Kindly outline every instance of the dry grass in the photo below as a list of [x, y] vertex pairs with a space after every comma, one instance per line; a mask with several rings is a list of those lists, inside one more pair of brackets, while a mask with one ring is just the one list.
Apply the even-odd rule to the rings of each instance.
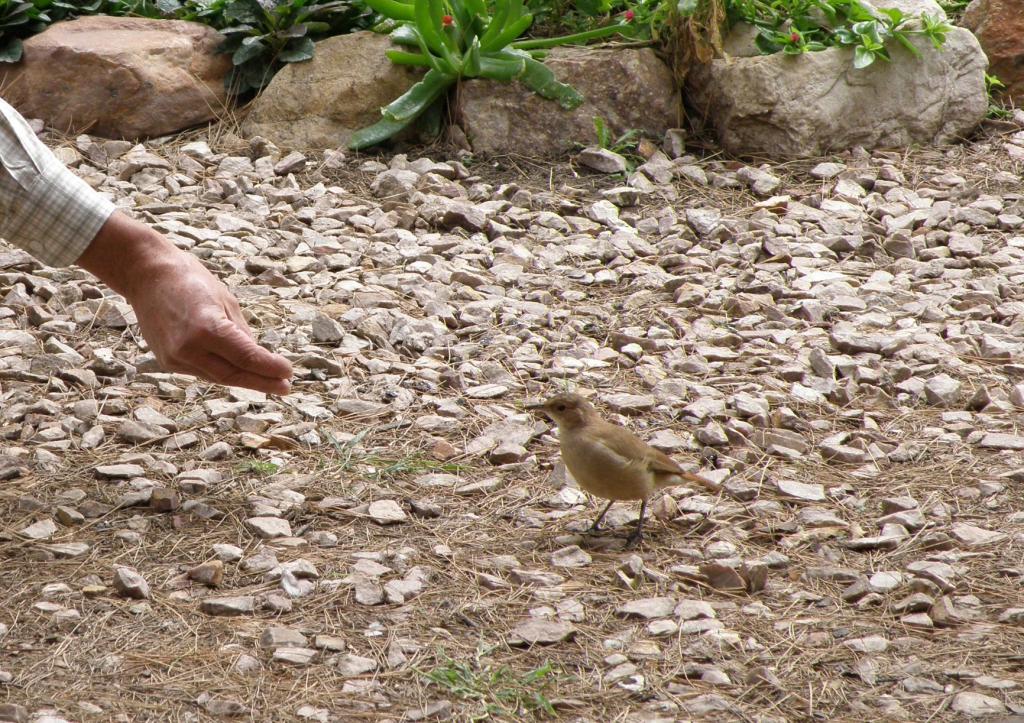
[[[225, 478], [204, 497], [225, 514], [215, 521], [139, 508], [115, 509], [78, 527], [62, 527], [52, 542], [86, 542], [90, 552], [70, 560], [50, 559], [14, 533], [41, 516], [24, 508], [28, 497], [52, 507], [72, 488], [112, 505], [125, 489], [94, 477], [92, 468], [152, 451], [109, 442], [94, 451], [63, 454], [58, 467], [0, 483], [0, 621], [11, 629], [0, 641], [0, 668], [16, 674], [12, 684], [0, 686], [0, 700], [56, 710], [77, 720], [198, 720], [208, 715], [196, 702], [203, 693], [239, 701], [252, 720], [291, 720], [304, 704], [327, 709], [340, 721], [393, 721], [438, 699], [450, 699], [457, 721], [488, 713], [503, 721], [542, 716], [547, 703], [565, 720], [614, 721], [687, 718], [687, 706], [709, 693], [728, 701], [728, 710], [696, 716], [706, 720], [859, 720], [887, 718], [875, 705], [884, 695], [899, 701], [910, 720], [956, 720], [949, 699], [978, 673], [1024, 683], [1024, 629], [992, 622], [1004, 608], [1021, 604], [1024, 524], [1004, 522], [1020, 505], [1020, 483], [992, 499], [964, 497], [962, 487], [1024, 465], [1024, 456], [933, 442], [926, 435], [940, 413], [930, 409], [900, 410], [861, 398], [837, 415], [809, 405], [793, 408], [804, 421], [828, 423], [807, 435], [816, 441], [835, 431], [861, 428], [866, 413], [878, 423], [880, 441], [921, 441], [925, 450], [919, 463], [883, 464], [878, 473], [747, 454], [743, 477], [751, 482], [782, 477], [855, 492], [822, 503], [852, 526], [874, 534], [880, 497], [912, 495], [926, 508], [945, 504], [953, 519], [1008, 532], [1011, 542], [962, 555], [955, 600], [977, 596], [979, 619], [946, 629], [910, 629], [891, 608], [901, 594], [862, 608], [839, 600], [845, 583], [801, 577], [807, 568], [831, 564], [865, 571], [896, 570], [927, 556], [918, 533], [888, 552], [851, 552], [840, 544], [848, 529], [798, 531], [786, 523], [800, 510], [764, 484], [759, 487], [761, 510], [781, 513], [754, 518], [732, 502], [699, 497], [718, 506], [712, 514], [654, 521], [640, 557], [645, 571], [627, 587], [620, 576], [634, 554], [622, 550], [622, 529], [594, 540], [580, 534], [597, 507], [565, 509], [552, 506], [549, 468], [557, 456], [552, 444], [534, 444], [540, 462], [496, 469], [467, 455], [442, 462], [431, 458], [432, 437], [409, 426], [413, 413], [385, 419], [335, 418], [316, 427], [340, 441], [362, 434], [359, 444], [256, 453], [202, 466], [220, 468]], [[211, 558], [212, 544], [234, 543], [250, 554], [259, 546], [242, 527], [250, 496], [278, 484], [304, 493], [307, 502], [288, 513], [293, 529], [332, 531], [339, 545], [277, 550], [280, 561], [307, 558], [322, 574], [321, 590], [286, 612], [217, 619], [199, 613], [197, 599], [207, 592], [180, 581], [182, 571]], [[635, 644], [650, 639], [641, 624], [613, 614], [620, 603], [657, 594], [709, 601], [738, 640], [681, 633], [658, 639], [655, 654]], [[379, 661], [378, 671], [345, 680], [326, 662], [302, 668], [271, 662], [256, 641], [270, 623], [342, 637], [349, 652]], [[781, 552], [790, 558], [788, 569], [773, 570], [766, 591], [747, 595], [717, 592], [672, 568], [695, 563], [713, 542], [731, 542], [746, 560]], [[375, 553], [399, 578], [411, 565], [426, 567], [432, 577], [424, 592], [404, 605], [359, 606], [344, 579], [358, 555]], [[974, 193], [991, 190], [990, 151], [974, 146], [893, 156], [911, 186], [933, 166], [958, 168]], [[515, 180], [525, 187], [563, 194], [567, 185], [590, 191], [605, 181], [520, 158], [472, 167], [485, 180]], [[544, 606], [567, 613], [566, 600], [582, 605], [575, 638], [569, 642], [524, 650], [506, 645], [510, 629]], [[572, 308], [556, 309], [611, 330], [663, 320], [660, 309], [624, 306], [630, 288], [584, 288], [606, 317]], [[494, 555], [513, 555], [524, 569], [554, 571], [567, 577], [556, 591], [513, 585], [492, 592], [479, 584], [479, 573], [506, 576], [490, 564]], [[745, 191], [678, 184], [675, 208], [710, 205], [736, 215], [750, 214], [756, 200]], [[350, 509], [384, 498], [437, 505], [443, 513], [384, 528]], [[85, 597], [83, 585], [110, 581], [115, 566], [139, 569], [155, 591], [149, 603], [124, 600], [107, 590]], [[450, 488], [422, 487], [421, 476], [447, 468], [468, 483], [497, 476], [501, 482], [488, 494], [457, 495]], [[491, 403], [473, 403], [448, 440], [459, 448], [502, 414]], [[633, 370], [622, 368], [585, 375], [574, 384], [610, 391], [645, 391]], [[734, 391], [772, 371], [768, 362], [761, 371], [733, 363], [696, 382]], [[635, 692], [604, 680], [617, 640], [645, 680]], [[277, 587], [230, 564], [220, 594], [261, 594]], [[158, 399], [167, 415], [182, 416], [223, 391], [194, 384], [190, 400]], [[594, 561], [578, 571], [552, 568], [551, 553], [572, 543], [586, 548]], [[811, 162], [774, 165], [790, 189], [813, 193], [816, 185], [805, 173]], [[892, 647], [874, 658], [853, 653], [842, 641], [874, 634], [885, 636]], [[360, 195], [366, 180], [352, 168], [336, 171], [315, 171]], [[95, 328], [82, 342], [128, 350], [132, 339]], [[515, 406], [544, 392], [550, 385], [523, 378], [521, 388], [500, 403]], [[907, 695], [899, 684], [910, 673], [951, 689]], [[719, 688], [700, 681], [702, 665], [724, 670], [734, 683]], [[681, 426], [670, 418], [631, 420], [641, 434]], [[747, 676], [762, 665], [775, 671], [782, 689], [751, 683]], [[243, 675], [232, 667], [242, 652], [262, 659], [260, 671]], [[80, 618], [56, 626], [46, 601], [77, 611]], [[4, 382], [5, 389], [22, 388], [28, 399], [43, 396], [47, 386]], [[349, 509], [322, 510], [316, 501], [339, 496], [351, 502]], [[193, 451], [170, 455], [181, 470], [198, 464]], [[223, 436], [198, 425], [199, 450]], [[501, 349], [488, 360], [521, 378]], [[129, 405], [143, 402], [153, 391], [129, 392]], [[553, 345], [574, 343], [567, 324], [562, 340], [552, 333]], [[318, 382], [298, 383], [296, 392], [318, 392]], [[102, 715], [82, 712], [80, 701], [100, 706]], [[1013, 703], [1017, 692], [985, 691]], [[349, 359], [370, 389], [374, 380]], [[138, 542], [118, 535], [127, 529], [139, 533]], [[396, 649], [407, 659], [389, 666]], [[35, 447], [32, 439], [7, 444]], [[458, 683], [437, 684], [447, 674]]]

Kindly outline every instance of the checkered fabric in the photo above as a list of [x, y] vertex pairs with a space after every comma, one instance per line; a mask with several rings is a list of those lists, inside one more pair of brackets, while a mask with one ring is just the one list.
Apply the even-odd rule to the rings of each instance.
[[95, 191], [63, 165], [36, 136], [22, 116], [6, 102], [0, 100], [0, 224], [0, 237], [51, 266], [66, 266], [76, 262], [115, 208], [113, 204]]

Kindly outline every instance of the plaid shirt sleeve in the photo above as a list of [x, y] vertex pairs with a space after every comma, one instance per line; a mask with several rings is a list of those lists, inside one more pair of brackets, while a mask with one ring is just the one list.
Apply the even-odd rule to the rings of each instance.
[[0, 99], [0, 236], [50, 266], [66, 266], [75, 262], [86, 249], [116, 207], [95, 191], [63, 165], [36, 136], [22, 116], [6, 102]]

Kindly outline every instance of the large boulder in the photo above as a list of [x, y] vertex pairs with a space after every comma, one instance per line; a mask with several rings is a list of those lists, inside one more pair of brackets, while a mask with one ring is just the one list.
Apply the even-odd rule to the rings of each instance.
[[3, 73], [4, 98], [26, 116], [38, 118], [57, 130], [70, 133], [87, 132], [109, 138], [138, 139], [175, 132], [214, 119], [227, 103], [224, 80], [231, 67], [230, 57], [216, 52], [224, 38], [209, 27], [192, 22], [122, 17], [90, 16], [56, 24], [25, 41], [23, 59]]
[[1019, 0], [973, 0], [964, 13], [962, 24], [976, 35], [990, 62], [989, 72], [997, 77], [1006, 87], [1004, 94], [1008, 99], [1019, 104], [1024, 103], [1024, 4]]
[[408, 90], [422, 75], [421, 71], [392, 63], [384, 53], [392, 46], [389, 37], [367, 31], [328, 38], [317, 43], [313, 59], [307, 62], [291, 64], [282, 69], [252, 104], [241, 131], [249, 136], [263, 136], [279, 146], [289, 148], [329, 148], [347, 145], [354, 132], [379, 120], [381, 108]]
[[877, 61], [864, 70], [854, 69], [852, 49], [831, 48], [798, 56], [774, 55], [720, 59], [692, 69], [687, 81], [688, 99], [699, 116], [714, 129], [723, 148], [735, 155], [766, 155], [772, 157], [814, 157], [859, 146], [867, 149], [948, 143], [969, 135], [983, 120], [988, 104], [984, 78], [987, 61], [976, 38], [968, 30], [953, 28], [941, 49], [936, 51], [926, 39], [917, 36], [912, 40], [923, 56], [919, 59], [894, 42], [889, 46], [892, 62]]
[[592, 144], [595, 140], [594, 117], [601, 116], [615, 135], [635, 128], [660, 139], [668, 128], [679, 127], [681, 119], [680, 93], [671, 71], [650, 49], [614, 49], [562, 47], [553, 50], [545, 61], [558, 79], [575, 87], [586, 99], [581, 106], [571, 111], [564, 110], [554, 101], [542, 98], [521, 84], [473, 79], [462, 84], [456, 97], [456, 118], [472, 150], [484, 154], [519, 154], [537, 157], [553, 157], [571, 151], [576, 144]]

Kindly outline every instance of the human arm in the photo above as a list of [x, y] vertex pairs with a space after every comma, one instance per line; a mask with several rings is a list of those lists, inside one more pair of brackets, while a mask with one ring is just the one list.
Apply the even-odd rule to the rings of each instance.
[[0, 100], [0, 236], [51, 266], [63, 266], [78, 263], [127, 299], [134, 309], [143, 335], [164, 369], [192, 374], [222, 384], [245, 386], [271, 393], [288, 393], [292, 371], [288, 360], [257, 346], [232, 294], [192, 255], [178, 249], [156, 231], [116, 210], [113, 204], [74, 175], [41, 143], [18, 112]]
[[192, 374], [225, 385], [247, 387], [270, 393], [285, 394], [290, 390], [291, 364], [285, 359], [256, 344], [234, 296], [192, 255], [178, 249], [158, 232], [120, 212], [115, 212], [107, 220], [76, 263], [97, 276], [132, 305], [143, 335], [164, 369]]

